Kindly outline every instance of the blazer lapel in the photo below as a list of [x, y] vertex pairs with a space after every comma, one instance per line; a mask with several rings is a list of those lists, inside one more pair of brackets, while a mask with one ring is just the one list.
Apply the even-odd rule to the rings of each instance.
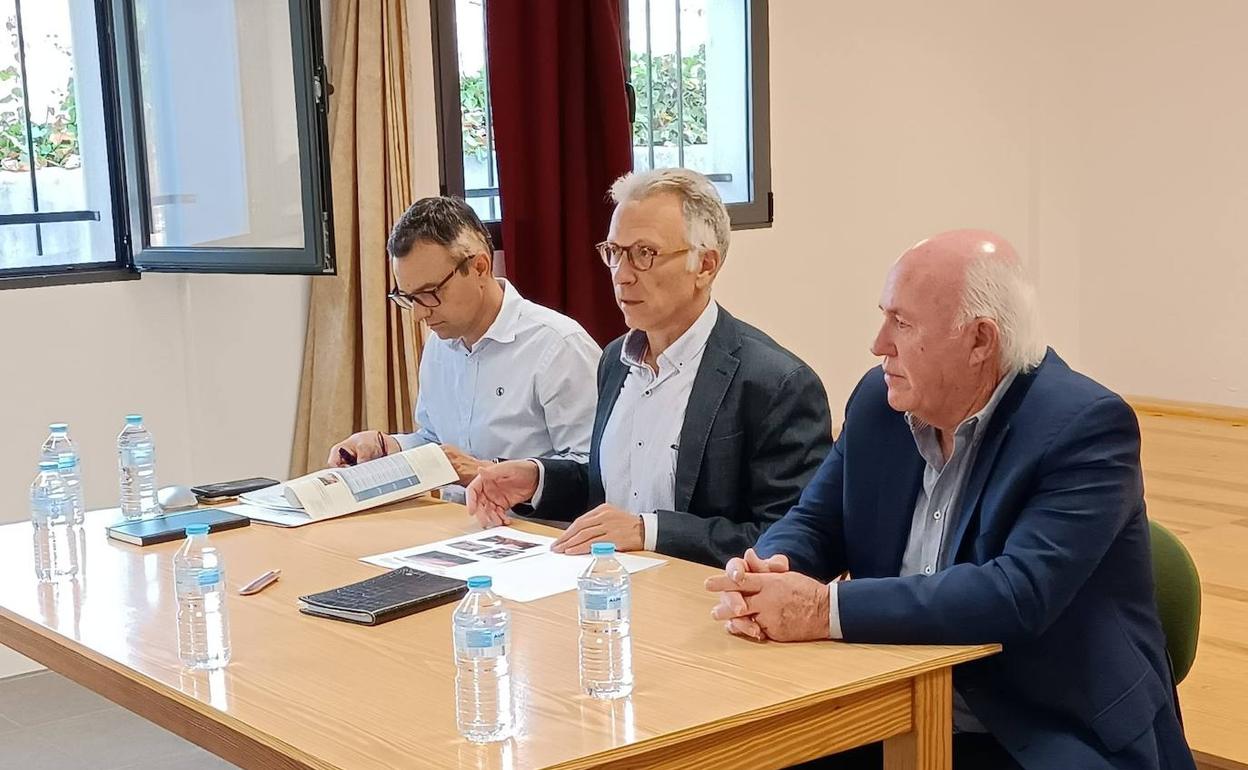
[[706, 446], [713, 425], [726, 393], [741, 363], [734, 354], [741, 344], [734, 327], [736, 321], [720, 306], [718, 319], [707, 342], [687, 403], [677, 456], [676, 478], [674, 494], [674, 506], [676, 510], [688, 510], [699, 475]]
[[[916, 500], [922, 485], [925, 462], [915, 446], [913, 437], [903, 417], [899, 413], [896, 420], [876, 438], [875, 443], [881, 450], [873, 465], [877, 472], [889, 471], [887, 477], [882, 476], [875, 478], [878, 491], [875, 515], [869, 525], [874, 531], [874, 537], [867, 538], [868, 543], [885, 544], [872, 555], [878, 558], [878, 571], [860, 577], [885, 577], [898, 575], [908, 540]], [[901, 461], [894, 466], [882, 459], [889, 456], [901, 456]]]
[[[990, 428], [990, 433], [985, 436], [976, 456], [974, 465], [957, 506], [959, 512], [952, 537], [948, 542], [945, 552], [950, 560], [959, 552], [962, 540], [969, 526], [971, 518], [977, 509], [992, 470], [1010, 427], [1008, 422], [1002, 421], [996, 429]], [[999, 415], [994, 415], [994, 423], [998, 422], [995, 418]]]
[[1049, 365], [1065, 365], [1050, 348], [1041, 364], [1033, 371], [1018, 376], [998, 405], [992, 416], [958, 504], [958, 516], [952, 538], [948, 541], [945, 552], [953, 559], [960, 551], [962, 542], [973, 516], [976, 512], [1001, 449], [1010, 430], [1011, 421], [1040, 371]]
[[602, 502], [605, 498], [600, 466], [600, 452], [602, 436], [609, 418], [618, 399], [629, 370], [627, 366], [617, 358], [607, 364], [607, 370], [604, 375], [602, 388], [598, 395], [598, 401], [592, 433], [589, 473], [590, 487], [590, 501]]

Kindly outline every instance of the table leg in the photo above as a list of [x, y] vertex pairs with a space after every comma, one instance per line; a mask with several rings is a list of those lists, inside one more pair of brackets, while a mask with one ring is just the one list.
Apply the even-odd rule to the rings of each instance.
[[944, 668], [918, 675], [913, 681], [913, 728], [911, 732], [884, 741], [884, 770], [950, 770], [952, 766], [952, 696], [951, 667]]

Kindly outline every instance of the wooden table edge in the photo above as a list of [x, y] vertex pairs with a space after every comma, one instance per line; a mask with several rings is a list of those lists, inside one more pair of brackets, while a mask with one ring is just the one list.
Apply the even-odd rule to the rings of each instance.
[[177, 690], [81, 645], [42, 626], [32, 626], [0, 605], [0, 643], [93, 691], [128, 710], [241, 767], [256, 766], [278, 770], [336, 770], [334, 765], [327, 764]]
[[[714, 737], [729, 730], [775, 720], [793, 713], [824, 709], [833, 710], [843, 703], [874, 694], [887, 693], [898, 686], [911, 689], [909, 699], [913, 705], [915, 681], [933, 672], [952, 671], [952, 666], [996, 654], [1002, 649], [999, 643], [971, 645], [948, 659], [937, 662], [920, 662], [885, 675], [857, 681], [849, 685], [819, 692], [723, 718], [718, 720], [620, 746], [601, 752], [548, 766], [552, 770], [576, 770], [607, 765], [661, 752], [697, 740]], [[901, 730], [873, 735], [859, 744], [842, 746], [841, 750], [889, 738], [907, 731]]]

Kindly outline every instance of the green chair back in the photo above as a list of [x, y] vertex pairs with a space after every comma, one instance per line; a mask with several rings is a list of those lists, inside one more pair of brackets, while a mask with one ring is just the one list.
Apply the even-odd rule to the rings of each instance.
[[1150, 521], [1152, 561], [1156, 601], [1176, 684], [1184, 679], [1194, 662], [1198, 644], [1201, 604], [1200, 582], [1196, 567], [1188, 551], [1174, 534], [1160, 524]]

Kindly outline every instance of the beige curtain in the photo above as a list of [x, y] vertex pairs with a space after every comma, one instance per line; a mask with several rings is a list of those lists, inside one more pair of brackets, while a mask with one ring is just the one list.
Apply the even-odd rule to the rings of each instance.
[[385, 245], [391, 226], [410, 203], [411, 187], [406, 94], [407, 46], [406, 0], [334, 0], [330, 34], [330, 153], [337, 276], [313, 278], [295, 436], [290, 471], [292, 477], [323, 467], [331, 445], [358, 430], [410, 432], [421, 342], [419, 326], [385, 298], [391, 282]]

